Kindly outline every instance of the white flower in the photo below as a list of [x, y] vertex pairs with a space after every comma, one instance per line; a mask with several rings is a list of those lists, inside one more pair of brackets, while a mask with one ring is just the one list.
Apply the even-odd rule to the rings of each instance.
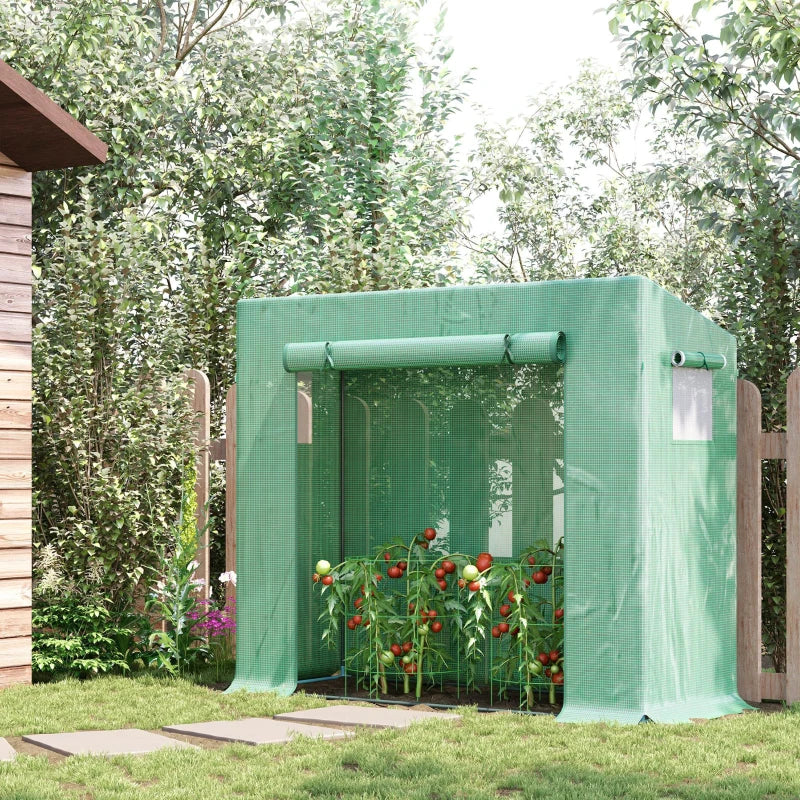
[[199, 588], [205, 586], [206, 582], [205, 579], [199, 578], [197, 579], [193, 579], [190, 583], [191, 585]]
[[233, 586], [237, 586], [237, 575], [235, 571], [229, 571], [222, 573], [219, 577], [219, 581], [224, 584], [229, 582], [233, 584]]
[[197, 560], [193, 560], [187, 564], [187, 570], [192, 572], [197, 569], [200, 565], [198, 561]]

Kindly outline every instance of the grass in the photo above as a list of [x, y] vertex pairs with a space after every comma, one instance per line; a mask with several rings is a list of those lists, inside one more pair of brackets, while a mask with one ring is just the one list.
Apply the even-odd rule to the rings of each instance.
[[[227, 745], [213, 749], [156, 753], [141, 757], [71, 758], [54, 763], [43, 757], [20, 756], [16, 762], [0, 765], [1, 800], [49, 800], [56, 797], [89, 800], [183, 800], [187, 798], [403, 798], [431, 800], [450, 798], [606, 798], [706, 800], [710, 798], [797, 798], [800, 794], [800, 714], [790, 711], [773, 714], [750, 714], [702, 723], [670, 726], [561, 725], [550, 718], [500, 714], [481, 714], [467, 709], [459, 723], [434, 722], [403, 731], [359, 732], [347, 742], [296, 741], [284, 746]], [[265, 694], [222, 695], [187, 682], [148, 678], [110, 678], [7, 689], [0, 696], [0, 735], [128, 726], [152, 729], [164, 724], [259, 715], [322, 704], [312, 694], [283, 698]]]

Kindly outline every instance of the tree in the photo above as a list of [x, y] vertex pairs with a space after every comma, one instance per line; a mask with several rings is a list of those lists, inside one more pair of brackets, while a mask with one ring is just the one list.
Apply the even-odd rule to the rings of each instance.
[[[177, 510], [184, 443], [166, 422], [164, 446], [156, 449], [142, 431], [154, 390], [189, 364], [206, 370], [212, 382], [213, 436], [222, 433], [224, 395], [235, 373], [235, 306], [239, 299], [259, 294], [374, 289], [438, 283], [448, 279], [461, 207], [459, 178], [441, 128], [460, 100], [458, 82], [446, 70], [448, 51], [436, 38], [429, 52], [414, 43], [412, 1], [333, 0], [310, 12], [263, 0], [207, 2], [96, 0], [54, 4], [43, 0], [9, 0], [0, 7], [0, 55], [92, 128], [111, 147], [106, 167], [36, 175], [35, 259], [42, 276], [36, 287], [35, 348], [51, 360], [35, 372], [34, 435], [38, 463], [56, 463], [76, 440], [89, 459], [100, 458], [92, 432], [51, 416], [42, 398], [60, 396], [66, 413], [74, 413], [99, 385], [107, 392], [100, 404], [112, 416], [122, 385], [100, 379], [115, 375], [138, 396], [122, 419], [130, 426], [127, 456], [104, 464], [109, 480], [144, 491], [157, 482], [164, 492], [130, 524], [137, 529], [127, 553], [129, 563], [147, 564], [150, 544], [165, 532], [162, 522]], [[63, 471], [37, 469], [37, 545], [56, 542], [68, 551], [66, 568], [82, 575], [95, 554], [65, 544], [77, 524], [97, 530], [115, 526], [121, 507], [95, 498], [69, 512], [70, 481]], [[76, 372], [73, 349], [101, 355]], [[131, 467], [152, 452], [151, 481]], [[71, 312], [67, 288], [80, 295], [80, 315]]]
[[[699, 0], [688, 20], [677, 19], [663, 3], [620, 0], [609, 8], [611, 29], [620, 36], [632, 76], [627, 85], [636, 97], [648, 98], [654, 112], [669, 110], [676, 122], [694, 132], [706, 149], [705, 169], [695, 171], [665, 163], [659, 177], [689, 202], [700, 226], [727, 237], [729, 255], [715, 283], [721, 322], [739, 339], [740, 372], [761, 388], [766, 429], [780, 429], [785, 423], [785, 383], [789, 373], [798, 366], [800, 319], [800, 98], [798, 91], [800, 46], [800, 6], [779, 0]], [[784, 663], [785, 534], [783, 527], [786, 504], [784, 462], [769, 461], [765, 469], [764, 493], [763, 614], [765, 640], [780, 671]]]

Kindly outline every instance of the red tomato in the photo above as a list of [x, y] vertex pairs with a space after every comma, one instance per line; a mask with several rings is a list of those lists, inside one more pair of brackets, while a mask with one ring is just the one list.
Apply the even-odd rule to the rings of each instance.
[[360, 615], [353, 615], [352, 619], [356, 626], [360, 625], [364, 618]]
[[466, 586], [466, 581], [462, 578], [461, 577], [458, 581], [458, 586], [461, 590], [462, 589]]
[[528, 557], [528, 561], [529, 565], [534, 566], [536, 565], [536, 560], [535, 556], [531, 555]]
[[415, 602], [414, 604], [413, 602], [408, 604], [408, 611], [412, 613], [414, 612], [415, 608]]
[[559, 685], [564, 685], [564, 675], [563, 671], [552, 675], [552, 683]]
[[382, 574], [378, 573], [377, 572], [374, 576], [374, 577], [377, 582], [380, 582], [383, 578]]
[[388, 568], [387, 573], [388, 577], [395, 579], [403, 577], [403, 572], [398, 566], [393, 566]]
[[499, 631], [499, 626], [495, 626], [491, 629], [491, 633], [494, 638], [500, 638], [501, 634], [500, 629]]
[[540, 570], [532, 574], [532, 579], [535, 584], [544, 584], [547, 582], [548, 578], [546, 574]]
[[515, 594], [514, 590], [510, 590], [508, 593], [507, 598], [510, 602], [515, 602]]
[[400, 569], [404, 571], [406, 570], [408, 565], [406, 561], [400, 560], [397, 564], [397, 565]]
[[390, 646], [391, 651], [397, 658], [401, 655], [403, 651], [401, 645], [395, 643]]
[[421, 541], [418, 543], [421, 549], [427, 550], [429, 547], [429, 542], [427, 541]]
[[384, 552], [383, 557], [386, 562], [390, 561], [391, 559], [391, 554], [388, 552]]
[[470, 591], [474, 592], [479, 590], [480, 588], [480, 583], [477, 581], [473, 581], [471, 582], [470, 582], [468, 587]]
[[559, 660], [560, 654], [558, 650], [552, 650], [549, 654], [550, 662], [555, 662]]
[[422, 612], [421, 610], [420, 616], [423, 621], [427, 621], [429, 617], [429, 613], [427, 610], [423, 610]]
[[526, 589], [527, 588], [531, 585], [531, 583], [530, 579], [525, 578], [523, 582]]
[[443, 579], [438, 581], [439, 588], [443, 591], [447, 589], [448, 585], [446, 580]]
[[442, 568], [437, 568], [434, 574], [436, 578], [440, 580], [445, 578], [446, 573], [444, 569]]
[[551, 575], [552, 571], [552, 567], [550, 566], [544, 566], [543, 568], [542, 566], [542, 570], [547, 576]]
[[559, 620], [563, 619], [564, 615], [564, 609], [562, 608], [557, 608], [554, 613], [555, 619]]
[[354, 602], [354, 605], [356, 609], [358, 609], [362, 607], [364, 601], [362, 597], [358, 597]]
[[436, 537], [436, 533], [435, 529], [431, 528], [426, 528], [423, 533], [424, 538], [429, 541], [433, 541]]
[[549, 678], [551, 677], [551, 671], [549, 668], [545, 670], [545, 676]]
[[456, 568], [455, 563], [449, 560], [444, 560], [442, 563], [442, 567], [447, 574], [451, 574], [455, 572]]
[[352, 618], [347, 620], [347, 625], [348, 629], [353, 630], [357, 627], [356, 624]]
[[430, 628], [433, 633], [437, 633], [441, 631], [443, 626], [443, 624], [439, 621], [437, 620], [432, 623], [431, 624]]
[[416, 662], [412, 662], [405, 665], [403, 670], [408, 674], [413, 674], [417, 672], [417, 666]]
[[363, 624], [365, 628], [370, 626], [370, 620], [368, 619], [366, 620], [365, 620]]
[[511, 637], [516, 637], [519, 635], [520, 631], [519, 627], [515, 627], [510, 633]]
[[505, 622], [501, 622], [497, 626], [501, 633], [508, 633], [509, 631], [509, 624]]
[[314, 573], [312, 576], [312, 579], [314, 583], [318, 583], [320, 580], [321, 579], [319, 574], [318, 573]]
[[322, 584], [327, 586], [333, 584], [334, 580], [333, 576], [329, 575], [325, 575], [321, 580]]
[[402, 651], [405, 653], [409, 653], [412, 649], [413, 647], [413, 643], [409, 641], [403, 643], [402, 647]]
[[506, 617], [510, 615], [511, 611], [511, 606], [507, 604], [503, 604], [499, 609], [499, 613], [502, 617]]
[[476, 566], [480, 572], [484, 572], [491, 567], [493, 561], [493, 557], [488, 553], [483, 552], [479, 554], [476, 560]]
[[550, 663], [550, 661], [548, 653], [542, 652], [537, 657], [540, 662], [541, 663], [546, 666]]

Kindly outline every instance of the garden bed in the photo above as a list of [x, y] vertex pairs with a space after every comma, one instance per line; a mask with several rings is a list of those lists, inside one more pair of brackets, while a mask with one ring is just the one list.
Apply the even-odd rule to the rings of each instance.
[[482, 709], [522, 711], [528, 711], [536, 713], [557, 714], [561, 708], [561, 696], [556, 705], [551, 705], [548, 700], [546, 691], [541, 692], [541, 700], [527, 709], [517, 690], [509, 690], [500, 698], [496, 689], [484, 688], [467, 691], [454, 684], [435, 685], [425, 689], [419, 701], [413, 696], [403, 693], [401, 684], [394, 685], [393, 681], [388, 682], [388, 693], [377, 697], [362, 688], [357, 688], [354, 680], [340, 676], [301, 685], [303, 691], [328, 697], [370, 700], [376, 702], [419, 704], [434, 706], [476, 706]]

